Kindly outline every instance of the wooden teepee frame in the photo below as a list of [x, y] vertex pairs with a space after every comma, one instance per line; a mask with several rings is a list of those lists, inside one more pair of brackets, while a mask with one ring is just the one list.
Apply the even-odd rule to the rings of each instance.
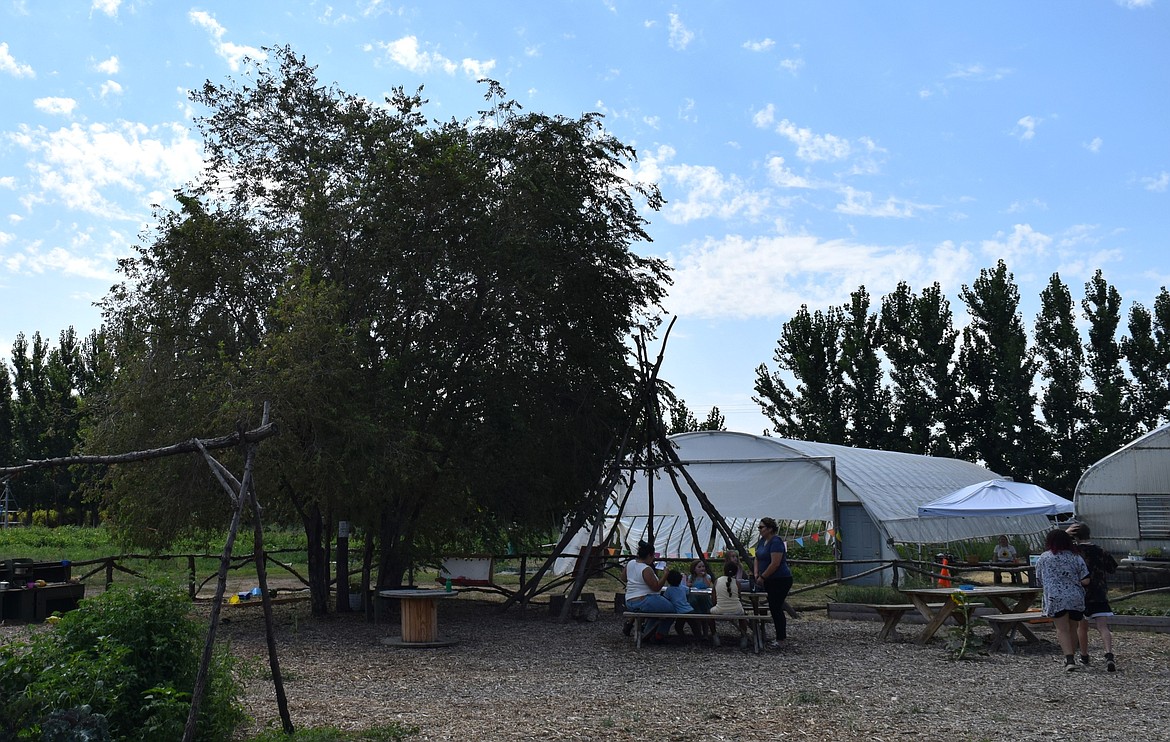
[[[720, 534], [732, 545], [746, 565], [749, 558], [746, 548], [687, 470], [667, 436], [658, 391], [658, 376], [663, 360], [667, 340], [677, 317], [668, 324], [657, 358], [652, 362], [648, 351], [649, 331], [643, 327], [635, 340], [639, 375], [633, 409], [627, 429], [607, 465], [606, 471], [570, 519], [552, 555], [525, 585], [504, 604], [505, 608], [517, 600], [525, 601], [536, 593], [540, 581], [585, 522], [593, 522], [585, 552], [589, 553], [595, 544], [608, 543], [613, 536], [613, 529], [599, 539], [610, 497], [620, 481], [626, 485], [620, 502], [615, 526], [624, 511], [638, 471], [646, 471], [649, 498], [647, 540], [654, 542], [654, 483], [656, 470], [665, 471], [683, 507], [697, 554], [706, 562], [707, 557], [698, 533], [688, 494], [683, 489], [684, 482]], [[579, 565], [562, 609], [559, 620], [564, 621], [570, 616], [573, 602], [580, 597], [588, 572]], [[636, 456], [628, 462], [631, 438], [644, 453], [644, 460], [638, 461]], [[641, 428], [634, 431], [640, 418]]]
[[[203, 457], [233, 503], [233, 515], [219, 564], [218, 579], [207, 635], [194, 688], [183, 740], [189, 742], [195, 739], [196, 723], [206, 687], [234, 544], [245, 506], [250, 509], [253, 519], [254, 541], [253, 552], [263, 607], [269, 660], [282, 727], [286, 734], [294, 733], [277, 654], [271, 598], [267, 585], [266, 559], [263, 544], [262, 512], [253, 483], [254, 464], [260, 442], [278, 432], [275, 425], [269, 421], [269, 405], [265, 403], [260, 427], [212, 439], [194, 439], [160, 448], [113, 455], [83, 455], [32, 461], [14, 467], [0, 467], [0, 476], [13, 475], [32, 470], [80, 465], [110, 465], [125, 464], [172, 456], [196, 453]], [[244, 446], [245, 459], [242, 477], [238, 479], [209, 451]]]

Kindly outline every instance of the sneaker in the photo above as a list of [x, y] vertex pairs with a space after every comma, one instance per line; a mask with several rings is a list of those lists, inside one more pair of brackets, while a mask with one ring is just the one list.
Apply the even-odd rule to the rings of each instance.
[[767, 648], [775, 650], [783, 647], [783, 643], [778, 640], [771, 640], [766, 643]]
[[628, 620], [623, 627], [622, 632], [626, 637], [631, 636], [634, 626], [634, 620]]
[[1082, 665], [1089, 666], [1090, 664], [1090, 656], [1086, 654], [1080, 654], [1080, 662]]
[[1116, 667], [1114, 658], [1112, 654], [1106, 654], [1106, 670], [1109, 672], [1116, 672]]
[[1066, 663], [1064, 667], [1065, 671], [1070, 672], [1075, 672], [1079, 670], [1079, 666], [1075, 662], [1070, 662]]

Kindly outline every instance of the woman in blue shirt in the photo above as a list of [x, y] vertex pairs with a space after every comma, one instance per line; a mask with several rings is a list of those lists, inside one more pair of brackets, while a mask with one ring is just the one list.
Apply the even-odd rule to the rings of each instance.
[[760, 539], [756, 547], [754, 572], [757, 588], [762, 586], [768, 596], [769, 609], [775, 626], [776, 638], [768, 643], [768, 648], [777, 649], [786, 638], [786, 615], [784, 611], [784, 603], [794, 581], [786, 559], [786, 545], [779, 535], [776, 521], [770, 517], [760, 518], [758, 527]]

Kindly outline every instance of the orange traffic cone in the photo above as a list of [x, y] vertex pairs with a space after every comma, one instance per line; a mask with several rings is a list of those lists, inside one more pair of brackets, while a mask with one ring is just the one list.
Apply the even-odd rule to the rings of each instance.
[[938, 580], [938, 586], [948, 588], [952, 586], [951, 580], [949, 579], [951, 575], [948, 567], [949, 565], [948, 559], [945, 556], [942, 560], [942, 566], [940, 570], [940, 576]]

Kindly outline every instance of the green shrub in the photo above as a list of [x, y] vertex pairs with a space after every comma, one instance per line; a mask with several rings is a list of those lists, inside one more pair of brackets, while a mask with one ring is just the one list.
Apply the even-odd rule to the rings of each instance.
[[[99, 715], [105, 718], [112, 739], [141, 740], [178, 739], [184, 726], [205, 638], [205, 628], [189, 616], [190, 602], [181, 590], [149, 584], [131, 589], [115, 588], [82, 602], [78, 610], [66, 613], [54, 629], [37, 634], [27, 646], [10, 645], [0, 648], [0, 739], [37, 739], [73, 716]], [[243, 717], [228, 654], [221, 649], [215, 655], [199, 720], [199, 738], [206, 740], [228, 740]]]

